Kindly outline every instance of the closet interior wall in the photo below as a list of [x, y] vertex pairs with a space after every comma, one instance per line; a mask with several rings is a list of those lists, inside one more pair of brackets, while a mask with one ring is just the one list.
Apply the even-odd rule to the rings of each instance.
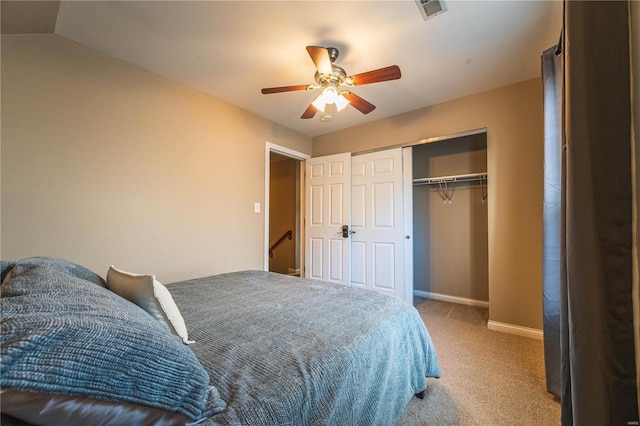
[[[438, 184], [413, 184], [414, 250], [414, 291], [477, 301], [488, 302], [488, 226], [487, 205], [491, 194], [486, 187], [492, 176], [488, 176], [488, 180], [447, 184], [451, 202], [445, 200]], [[486, 133], [472, 135], [413, 146], [413, 178], [438, 177], [474, 173], [487, 173], [487, 140]]]

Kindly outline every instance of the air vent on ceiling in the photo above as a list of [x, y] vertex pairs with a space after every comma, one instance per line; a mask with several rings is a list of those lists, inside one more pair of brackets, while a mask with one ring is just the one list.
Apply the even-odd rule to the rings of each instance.
[[444, 0], [415, 0], [422, 15], [424, 20], [429, 19], [446, 11], [447, 9], [446, 5]]

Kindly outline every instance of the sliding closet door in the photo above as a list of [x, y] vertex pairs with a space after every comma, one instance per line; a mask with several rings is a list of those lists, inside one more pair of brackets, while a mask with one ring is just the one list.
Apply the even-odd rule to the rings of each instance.
[[[306, 197], [307, 201], [306, 224], [306, 277], [313, 278], [365, 288], [392, 295], [411, 301], [413, 296], [413, 283], [406, 280], [406, 267], [410, 269], [408, 278], [412, 280], [412, 260], [405, 257], [406, 247], [410, 242], [411, 227], [404, 229], [406, 212], [403, 176], [403, 150], [400, 148], [353, 156], [349, 153], [307, 159]], [[409, 147], [408, 152], [409, 184], [411, 181]], [[343, 233], [343, 226], [347, 226], [346, 234]], [[412, 189], [410, 184], [409, 195]]]
[[349, 235], [343, 236], [342, 227], [350, 225], [351, 153], [344, 153], [329, 156], [307, 159], [306, 174], [306, 277], [318, 279], [348, 285], [350, 281], [350, 246]]
[[404, 233], [402, 147], [352, 157], [351, 203], [352, 221], [351, 254], [351, 284], [406, 299], [404, 281]]

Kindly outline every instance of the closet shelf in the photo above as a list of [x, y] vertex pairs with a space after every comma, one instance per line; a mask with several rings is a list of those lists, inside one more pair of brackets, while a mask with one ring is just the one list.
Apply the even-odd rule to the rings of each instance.
[[413, 185], [419, 185], [442, 184], [460, 182], [483, 181], [487, 180], [488, 176], [486, 172], [482, 173], [476, 173], [464, 174], [445, 176], [435, 177], [417, 178], [413, 179]]

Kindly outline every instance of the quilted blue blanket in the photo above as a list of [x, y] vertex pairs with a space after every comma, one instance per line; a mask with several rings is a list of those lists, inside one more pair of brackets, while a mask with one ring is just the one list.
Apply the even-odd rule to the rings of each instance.
[[[170, 334], [152, 317], [140, 308], [106, 289], [101, 278], [80, 266], [61, 260], [45, 258], [35, 258], [13, 263], [10, 271], [2, 264], [5, 279], [1, 286], [0, 384], [3, 390], [19, 391], [42, 396], [50, 395], [109, 402], [116, 404], [133, 404], [181, 414], [196, 421], [222, 410], [224, 402], [210, 385], [209, 377], [188, 346], [184, 345], [179, 337]], [[42, 419], [42, 424], [52, 424], [51, 419]], [[3, 399], [2, 412], [7, 408]], [[114, 424], [105, 419], [104, 424]]]
[[440, 377], [437, 357], [428, 333], [415, 308], [402, 300], [363, 290], [260, 271], [244, 271], [175, 283], [168, 286], [185, 319], [190, 335], [197, 342], [190, 346], [227, 404], [226, 409], [210, 418], [204, 424], [283, 425], [393, 425], [401, 415], [410, 399], [417, 393], [427, 389], [426, 377]]

